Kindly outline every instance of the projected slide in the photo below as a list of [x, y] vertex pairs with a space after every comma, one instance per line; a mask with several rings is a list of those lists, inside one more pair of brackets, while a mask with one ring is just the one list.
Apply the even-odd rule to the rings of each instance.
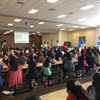
[[23, 32], [15, 31], [14, 34], [14, 43], [29, 43], [29, 32]]

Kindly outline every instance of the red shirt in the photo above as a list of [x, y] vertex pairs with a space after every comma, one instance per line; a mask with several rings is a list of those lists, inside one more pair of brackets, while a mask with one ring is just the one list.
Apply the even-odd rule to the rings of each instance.
[[61, 47], [65, 50], [67, 49], [67, 46], [65, 46]]
[[[65, 99], [68, 100], [74, 100], [74, 98], [72, 96], [68, 95], [69, 96]], [[87, 100], [85, 99], [80, 99], [83, 100]]]

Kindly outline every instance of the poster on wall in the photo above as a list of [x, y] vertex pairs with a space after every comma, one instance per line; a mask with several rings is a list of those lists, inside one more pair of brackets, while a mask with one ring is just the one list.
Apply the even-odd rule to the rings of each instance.
[[83, 36], [79, 37], [79, 44], [81, 40], [85, 41], [83, 42], [86, 43], [86, 36]]
[[6, 40], [1, 40], [1, 48], [4, 48], [5, 50], [6, 46]]

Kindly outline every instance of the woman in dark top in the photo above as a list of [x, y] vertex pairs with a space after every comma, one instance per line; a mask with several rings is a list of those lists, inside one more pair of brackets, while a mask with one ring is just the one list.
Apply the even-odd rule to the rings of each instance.
[[63, 55], [61, 51], [60, 50], [59, 48], [58, 51], [56, 53], [56, 59], [58, 62], [60, 57], [62, 60]]
[[90, 52], [89, 52], [86, 58], [86, 59], [88, 66], [87, 65], [86, 70], [87, 74], [89, 69], [90, 70], [92, 68], [93, 68], [94, 61], [94, 57], [92, 57], [92, 53]]
[[92, 85], [87, 88], [87, 91], [91, 97], [92, 100], [100, 100], [100, 74], [99, 73], [95, 73], [93, 76]]
[[33, 88], [33, 79], [35, 79], [35, 86], [39, 85], [36, 83], [36, 81], [37, 79], [39, 75], [38, 76], [37, 68], [36, 67], [37, 63], [34, 59], [33, 55], [30, 55], [29, 58], [28, 67], [29, 65], [29, 72], [27, 76], [29, 80], [30, 78], [31, 80], [31, 88]]
[[75, 72], [78, 78], [80, 78], [80, 76], [78, 72], [78, 70], [83, 69], [84, 69], [83, 61], [84, 61], [85, 52], [81, 52], [81, 56], [79, 57], [78, 58], [78, 64], [79, 65], [75, 66]]

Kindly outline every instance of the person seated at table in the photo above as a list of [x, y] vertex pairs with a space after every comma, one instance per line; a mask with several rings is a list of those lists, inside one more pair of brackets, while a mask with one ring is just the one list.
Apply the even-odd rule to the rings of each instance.
[[92, 55], [93, 55], [94, 59], [94, 63], [95, 62], [97, 66], [100, 66], [100, 56], [99, 55], [95, 50]]
[[[66, 99], [67, 100], [91, 100], [91, 99], [88, 95], [86, 91], [84, 90], [79, 81], [75, 80], [69, 80], [66, 85], [67, 90], [66, 90], [68, 94], [68, 95]], [[94, 99], [93, 98], [93, 100], [94, 100]], [[98, 98], [98, 100], [99, 100], [99, 99]]]
[[23, 65], [27, 63], [27, 60], [28, 59], [24, 58], [24, 53], [22, 52], [20, 52], [19, 57], [17, 59], [17, 63], [20, 63], [18, 64]]
[[78, 59], [78, 55], [76, 54], [74, 48], [72, 51], [71, 57], [74, 59]]
[[9, 64], [8, 59], [8, 55], [6, 53], [3, 57], [3, 58], [0, 62], [0, 64], [4, 66], [8, 66], [8, 62]]
[[2, 69], [3, 71], [3, 66], [1, 64], [0, 67], [0, 85], [3, 85], [3, 80], [1, 75]]
[[48, 76], [48, 80], [50, 80], [50, 84], [52, 84], [51, 79], [52, 81], [52, 75], [51, 66], [51, 62], [49, 57], [47, 57], [44, 63], [42, 68], [43, 72], [43, 73], [44, 76]]
[[47, 57], [46, 51], [44, 50], [43, 52], [44, 62]]
[[66, 56], [63, 60], [64, 67], [63, 72], [64, 70], [64, 77], [66, 80], [67, 76], [66, 78], [66, 72], [75, 71], [75, 66], [72, 58], [70, 54], [70, 53], [69, 51], [66, 55]]
[[81, 55], [81, 51], [80, 53], [79, 49], [77, 49], [77, 54], [79, 58]]
[[87, 88], [87, 92], [88, 92], [92, 100], [100, 100], [100, 74], [99, 73], [95, 73], [93, 76], [92, 85], [91, 85]]
[[14, 54], [15, 59], [16, 58], [18, 58], [18, 53], [16, 51]]
[[29, 58], [28, 67], [29, 65], [29, 72], [27, 76], [28, 79], [31, 79], [31, 89], [33, 89], [33, 79], [36, 81], [34, 82], [36, 87], [38, 84], [36, 82], [39, 75], [38, 74], [36, 64], [37, 66], [37, 62], [34, 60], [34, 56], [32, 55], [30, 55]]
[[93, 68], [94, 61], [94, 57], [93, 57], [91, 52], [89, 52], [86, 58], [86, 59], [88, 66], [87, 65], [86, 70], [87, 74], [89, 69], [91, 72], [91, 68]]
[[8, 71], [9, 79], [8, 83], [9, 87], [9, 90], [12, 90], [14, 85], [19, 84], [17, 83], [22, 83], [22, 72], [23, 74], [21, 66], [18, 64], [16, 59], [13, 55], [10, 59], [10, 63], [8, 67]]
[[55, 56], [57, 57], [55, 58], [58, 62], [60, 57], [62, 61], [63, 55], [60, 49], [57, 50], [59, 51], [57, 51]]
[[83, 64], [85, 57], [84, 59], [85, 55], [85, 52], [82, 52], [80, 57], [78, 57], [78, 65], [75, 66], [75, 72], [78, 78], [80, 78], [80, 76], [78, 70], [81, 70], [79, 69], [83, 70], [84, 68], [84, 64]]
[[51, 62], [54, 63], [52, 62], [56, 62], [56, 61], [54, 54], [51, 58]]
[[62, 47], [64, 52], [67, 50], [67, 46], [64, 44]]
[[48, 47], [47, 56], [50, 57], [51, 57], [52, 54], [51, 53], [50, 47]]

